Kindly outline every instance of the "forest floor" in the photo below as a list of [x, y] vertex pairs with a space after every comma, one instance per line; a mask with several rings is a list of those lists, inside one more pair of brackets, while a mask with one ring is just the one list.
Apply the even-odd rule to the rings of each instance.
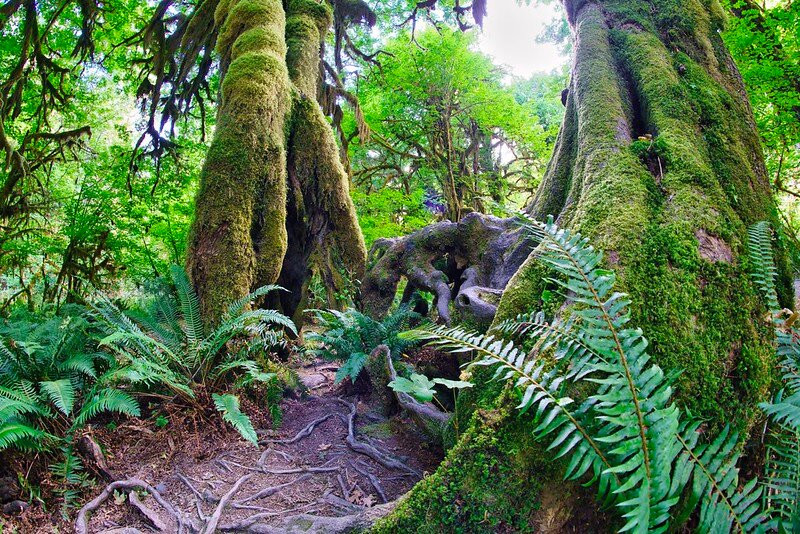
[[[109, 469], [116, 480], [139, 480], [147, 483], [160, 494], [167, 507], [159, 504], [154, 493], [106, 491], [107, 496], [88, 517], [85, 532], [111, 534], [134, 534], [138, 532], [306, 532], [339, 532], [386, 514], [389, 504], [409, 490], [425, 473], [432, 472], [443, 454], [417, 435], [414, 424], [399, 415], [388, 419], [371, 409], [368, 394], [350, 394], [333, 382], [335, 367], [318, 361], [297, 370], [308, 392], [299, 398], [282, 401], [283, 423], [278, 429], [259, 431], [259, 448], [242, 440], [233, 430], [220, 431], [216, 425], [197, 422], [174, 429], [156, 429], [151, 423], [135, 420], [124, 423], [105, 436], [97, 435], [98, 441], [108, 444], [105, 453]], [[13, 525], [20, 532], [80, 532], [75, 526], [77, 509], [67, 521], [30, 510], [22, 514]], [[87, 497], [100, 495], [106, 484], [100, 483]]]

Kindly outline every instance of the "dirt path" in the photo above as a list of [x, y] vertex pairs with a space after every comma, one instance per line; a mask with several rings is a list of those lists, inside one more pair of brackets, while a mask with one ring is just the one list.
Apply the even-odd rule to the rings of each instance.
[[[300, 369], [301, 378], [311, 389], [304, 399], [283, 401], [283, 424], [279, 430], [259, 432], [262, 444], [257, 448], [242, 441], [231, 432], [223, 436], [210, 432], [176, 443], [173, 437], [156, 432], [130, 440], [130, 449], [114, 452], [109, 467], [122, 479], [137, 479], [151, 485], [151, 492], [140, 499], [126, 500], [123, 492], [111, 493], [88, 518], [85, 531], [93, 533], [184, 532], [340, 532], [384, 514], [394, 500], [403, 494], [440, 460], [440, 451], [429, 450], [410, 422], [396, 418], [390, 420], [371, 412], [368, 402], [355, 396], [343, 397], [339, 388], [333, 385], [334, 368], [321, 366]], [[163, 506], [156, 502], [156, 490], [164, 502]]]

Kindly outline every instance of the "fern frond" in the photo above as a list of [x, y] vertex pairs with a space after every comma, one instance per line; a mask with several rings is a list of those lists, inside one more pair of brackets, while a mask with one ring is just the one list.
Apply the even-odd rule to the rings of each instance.
[[692, 421], [685, 423], [678, 437], [682, 450], [678, 465], [694, 466], [691, 470], [683, 469], [682, 478], [676, 477], [679, 481], [685, 482], [692, 477], [690, 511], [699, 501], [700, 512], [698, 532], [722, 533], [735, 532], [746, 533], [765, 529], [768, 519], [762, 512], [759, 500], [763, 488], [757, 484], [757, 479], [752, 480], [740, 489], [737, 464], [739, 453], [735, 451], [738, 441], [738, 435], [730, 431], [728, 426], [710, 443], [697, 444], [699, 423]]
[[108, 412], [114, 412], [129, 416], [138, 417], [140, 414], [139, 406], [136, 400], [128, 394], [120, 390], [111, 388], [105, 388], [96, 392], [90, 399], [86, 401], [79, 411], [73, 422], [72, 428], [75, 429], [79, 428], [86, 424], [89, 420], [101, 413]]
[[623, 483], [613, 470], [614, 466], [603, 451], [603, 444], [594, 439], [593, 434], [567, 407], [573, 403], [571, 398], [560, 395], [559, 388], [564, 379], [555, 373], [546, 371], [547, 362], [534, 357], [526, 359], [526, 353], [515, 347], [514, 343], [443, 326], [429, 326], [410, 331], [407, 336], [452, 353], [475, 352], [481, 356], [470, 365], [483, 366], [498, 366], [492, 379], [515, 380], [515, 384], [522, 392], [522, 398], [518, 408], [524, 410], [534, 408], [537, 425], [533, 431], [538, 440], [553, 434], [557, 434], [548, 447], [556, 450], [555, 456], [559, 458], [571, 454], [571, 460], [564, 478], [577, 480], [591, 470], [593, 477], [598, 483], [598, 495], [601, 500], [610, 501]]
[[96, 380], [97, 377], [95, 369], [95, 359], [96, 355], [91, 354], [77, 353], [57, 365], [58, 369], [61, 371], [74, 371]]
[[75, 388], [70, 379], [66, 378], [61, 380], [39, 382], [39, 386], [41, 390], [56, 407], [60, 411], [65, 415], [69, 415], [72, 411], [75, 402], [76, 394]]
[[44, 440], [54, 438], [55, 437], [43, 431], [21, 422], [4, 422], [0, 427], [0, 451], [10, 447], [14, 447], [24, 451], [42, 450]]
[[774, 261], [771, 242], [772, 232], [769, 223], [764, 220], [751, 225], [748, 229], [748, 253], [753, 269], [751, 275], [765, 298], [770, 311], [776, 311], [780, 309], [776, 288], [777, 271]]
[[183, 268], [174, 264], [170, 270], [173, 282], [176, 290], [184, 324], [184, 330], [188, 344], [191, 350], [199, 344], [204, 337], [203, 322], [201, 317], [199, 300]]
[[223, 317], [223, 321], [226, 321], [238, 315], [252, 302], [274, 291], [288, 291], [281, 286], [272, 284], [261, 286], [244, 297], [235, 301], [229, 305], [226, 312]]
[[625, 294], [613, 291], [616, 280], [614, 272], [600, 269], [602, 254], [590, 245], [588, 239], [557, 226], [551, 216], [546, 223], [528, 219], [524, 226], [532, 237], [541, 243], [534, 252], [538, 260], [566, 278], [550, 279], [564, 290], [564, 297], [576, 304], [572, 312], [584, 332], [583, 340], [592, 353], [602, 356], [603, 360], [587, 361], [584, 365], [607, 375], [603, 378], [589, 378], [589, 380], [609, 387], [592, 397], [600, 419], [608, 423], [604, 440], [621, 443], [610, 452], [620, 457], [613, 471], [629, 481], [617, 491], [630, 494], [630, 498], [618, 504], [627, 511], [623, 516], [628, 520], [621, 531], [661, 530], [669, 518], [668, 508], [678, 502], [678, 497], [670, 497], [672, 460], [676, 451], [675, 438], [678, 430], [679, 412], [671, 401], [671, 387], [661, 368], [651, 363], [646, 351], [647, 341], [639, 329], [624, 328], [630, 317], [627, 308], [630, 302]]
[[773, 511], [778, 523], [778, 532], [796, 532], [800, 530], [800, 433], [797, 429], [780, 426], [773, 434], [773, 440], [767, 447], [768, 457], [766, 470], [768, 477], [765, 485], [767, 489], [766, 500], [769, 508]]
[[227, 422], [246, 440], [257, 446], [258, 442], [256, 433], [249, 418], [241, 411], [238, 398], [231, 394], [226, 394], [222, 395], [214, 394], [212, 396], [216, 408], [222, 415], [223, 420]]

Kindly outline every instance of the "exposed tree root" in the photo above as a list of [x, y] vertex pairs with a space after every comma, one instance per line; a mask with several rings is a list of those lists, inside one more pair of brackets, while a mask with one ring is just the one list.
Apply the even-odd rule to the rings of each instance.
[[331, 413], [317, 419], [308, 424], [308, 425], [299, 431], [293, 438], [284, 440], [275, 440], [269, 439], [260, 441], [259, 444], [273, 443], [278, 444], [293, 444], [310, 435], [317, 426], [337, 414]]
[[[442, 411], [431, 403], [420, 403], [409, 394], [393, 390], [396, 398], [400, 406], [412, 415], [418, 424], [424, 428], [433, 432], [440, 436], [443, 430], [449, 422], [452, 414]], [[390, 378], [393, 381], [397, 379], [397, 374], [393, 364], [390, 352], [387, 346], [381, 345], [373, 351], [373, 355], [378, 356], [382, 354], [386, 362]]]
[[141, 501], [135, 491], [131, 491], [128, 495], [129, 502], [140, 512], [155, 529], [161, 532], [167, 532], [167, 526], [158, 514], [143, 503]]
[[354, 433], [354, 422], [356, 414], [356, 406], [338, 397], [337, 401], [348, 407], [350, 411], [349, 415], [346, 419], [342, 416], [347, 425], [348, 429], [347, 442], [351, 449], [361, 454], [366, 455], [387, 468], [395, 469], [405, 471], [421, 478], [423, 474], [406, 464], [381, 452], [374, 447], [366, 443], [357, 440]]
[[121, 480], [110, 483], [100, 494], [81, 508], [77, 516], [75, 524], [75, 530], [76, 534], [88, 534], [88, 514], [94, 511], [112, 495], [115, 490], [132, 490], [140, 488], [145, 490], [152, 495], [155, 500], [175, 519], [178, 525], [178, 532], [183, 533], [189, 524], [183, 517], [169, 502], [165, 500], [157, 490], [142, 480], [131, 478], [132, 479]]
[[218, 524], [225, 507], [228, 503], [239, 490], [242, 485], [252, 478], [253, 474], [248, 474], [239, 478], [237, 481], [225, 495], [220, 499], [219, 503], [214, 512], [207, 522], [202, 534], [215, 534], [217, 525]]
[[351, 462], [350, 464], [355, 470], [368, 479], [378, 495], [382, 503], [388, 502], [385, 493], [381, 484], [377, 477], [370, 472], [365, 468], [361, 467], [355, 463]]

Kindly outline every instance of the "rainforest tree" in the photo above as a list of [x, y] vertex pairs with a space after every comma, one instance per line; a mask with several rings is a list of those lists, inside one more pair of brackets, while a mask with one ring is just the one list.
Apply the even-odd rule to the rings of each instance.
[[[711, 429], [730, 421], [746, 440], [758, 417], [757, 403], [769, 395], [775, 363], [763, 307], [747, 276], [746, 227], [759, 220], [778, 221], [756, 126], [739, 71], [720, 36], [727, 16], [718, 1], [660, 2], [656, 10], [646, 3], [618, 0], [597, 1], [567, 0], [564, 4], [575, 42], [564, 121], [545, 178], [527, 212], [538, 220], [553, 214], [559, 223], [590, 236], [594, 244], [607, 252], [607, 263], [619, 273], [621, 286], [632, 296], [632, 317], [648, 334], [652, 358], [667, 370], [682, 370], [675, 384], [679, 398], [692, 412], [708, 419]], [[431, 525], [468, 525], [477, 532], [501, 527], [558, 529], [585, 523], [592, 514], [583, 491], [560, 482], [563, 467], [530, 438], [530, 421], [513, 413], [514, 395], [480, 380], [472, 408], [460, 415], [472, 423], [435, 474], [419, 484], [380, 527], [378, 531], [433, 531]], [[531, 256], [508, 282], [496, 315], [503, 319], [541, 306], [550, 292], [543, 268]], [[791, 302], [785, 263], [780, 278], [784, 306]]]

